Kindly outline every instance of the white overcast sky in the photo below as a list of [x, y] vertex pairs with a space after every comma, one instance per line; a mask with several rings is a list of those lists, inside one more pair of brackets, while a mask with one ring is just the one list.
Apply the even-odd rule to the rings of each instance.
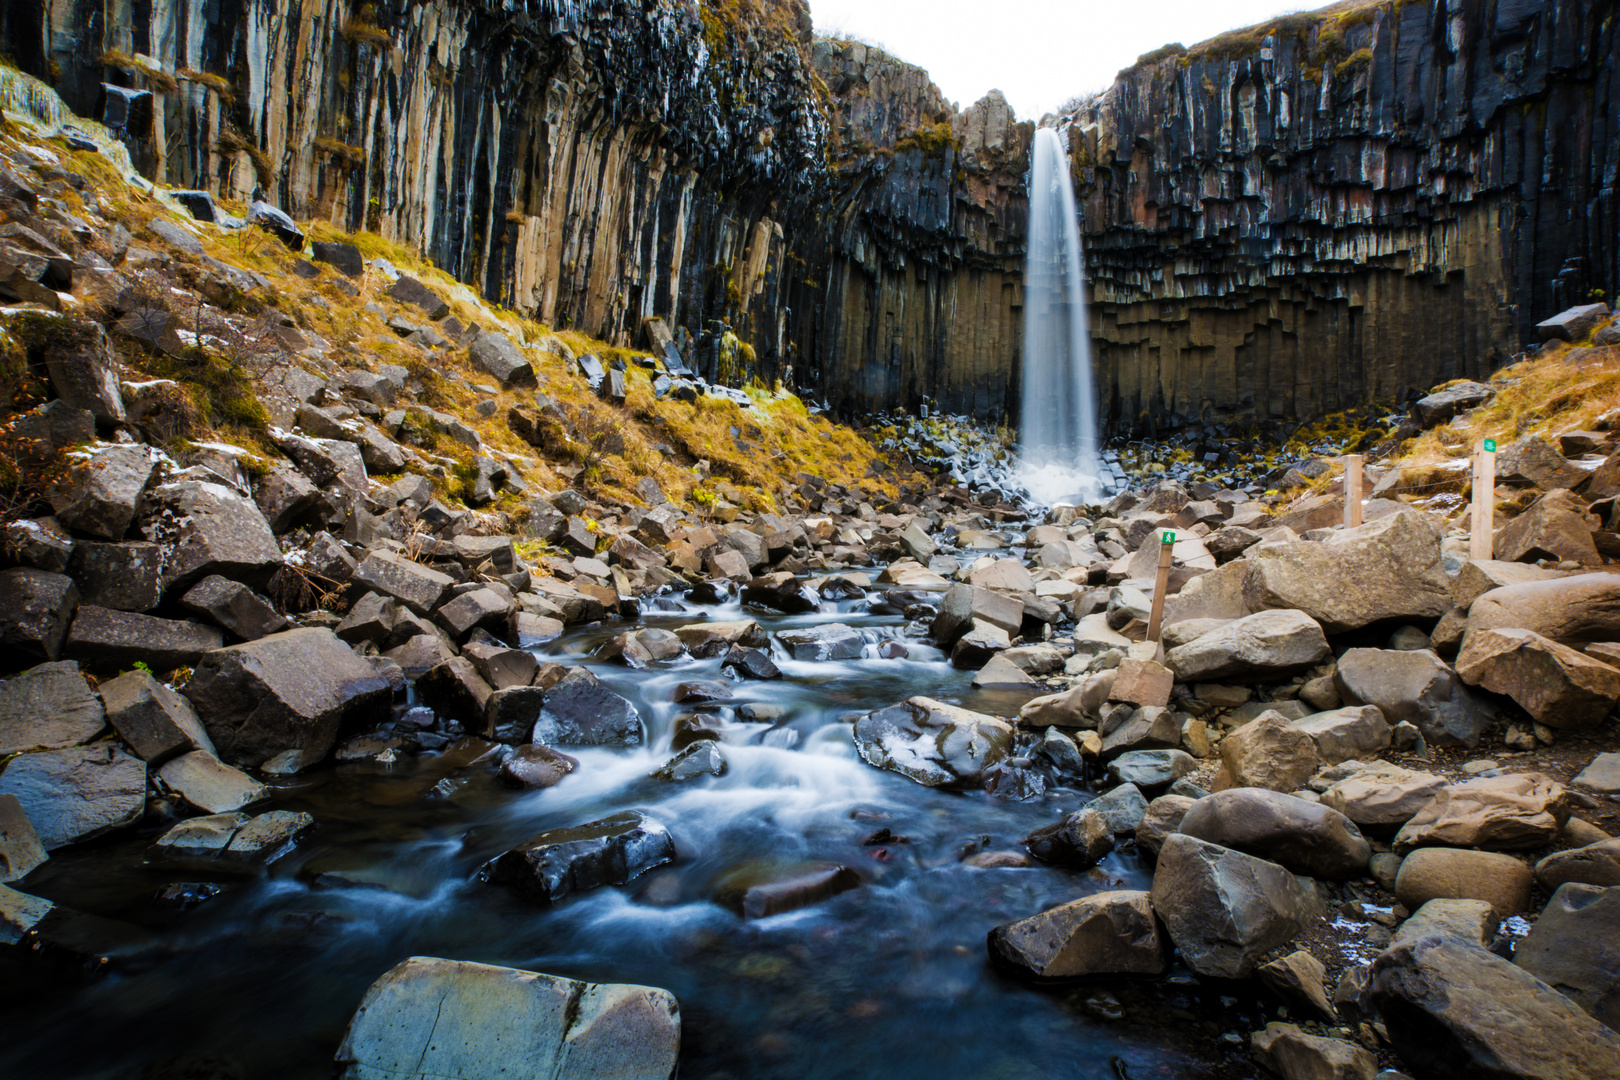
[[808, 0], [818, 35], [849, 36], [883, 47], [898, 58], [925, 68], [948, 99], [965, 108], [993, 88], [1001, 89], [1021, 119], [1037, 119], [1074, 96], [1105, 89], [1119, 69], [1129, 66], [1140, 55], [1173, 41], [1188, 45], [1286, 13], [1324, 6], [1332, 0], [1281, 2], [1277, 0]]

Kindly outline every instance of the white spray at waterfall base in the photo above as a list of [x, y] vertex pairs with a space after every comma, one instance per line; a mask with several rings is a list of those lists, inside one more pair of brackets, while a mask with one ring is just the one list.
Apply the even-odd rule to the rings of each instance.
[[1078, 216], [1064, 141], [1056, 131], [1043, 127], [1035, 132], [1029, 184], [1030, 205], [1025, 276], [1020, 457], [1018, 478], [1034, 500], [1043, 503], [1095, 501], [1103, 492], [1096, 425], [1096, 412]]

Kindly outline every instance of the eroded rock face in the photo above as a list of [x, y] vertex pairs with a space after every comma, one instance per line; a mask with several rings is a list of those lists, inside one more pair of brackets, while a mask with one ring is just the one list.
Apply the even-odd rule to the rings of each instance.
[[678, 1003], [666, 990], [626, 984], [591, 984], [530, 971], [429, 957], [413, 957], [392, 968], [368, 988], [335, 1056], [346, 1080], [386, 1076], [403, 1080], [430, 1080], [451, 1075], [469, 1080], [540, 1080], [560, 1076], [669, 1078], [675, 1074], [681, 1033]]

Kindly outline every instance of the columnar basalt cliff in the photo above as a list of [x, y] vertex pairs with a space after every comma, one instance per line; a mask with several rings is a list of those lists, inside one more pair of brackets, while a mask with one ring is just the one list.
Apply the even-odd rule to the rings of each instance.
[[[157, 0], [150, 4], [70, 2], [0, 10], [0, 33], [21, 68], [51, 80], [74, 108], [121, 128], [144, 172], [166, 182], [241, 197], [260, 187], [291, 212], [408, 241], [488, 296], [550, 323], [629, 343], [649, 315], [690, 330], [685, 357], [713, 379], [785, 378], [848, 414], [924, 401], [993, 421], [1016, 413], [1028, 123], [1019, 123], [998, 93], [958, 113], [920, 70], [860, 44], [813, 40], [803, 0], [382, 0], [378, 3]], [[1530, 324], [1566, 304], [1620, 289], [1620, 227], [1615, 204], [1620, 106], [1612, 6], [1589, 0], [1390, 0], [1295, 16], [1143, 62], [1065, 115], [1084, 207], [1105, 420], [1118, 433], [1210, 420], [1292, 420], [1490, 370], [1523, 345]], [[743, 345], [722, 348], [724, 321]]]
[[1109, 90], [1079, 108], [1073, 133], [1077, 178], [1089, 191], [1084, 208], [1102, 381], [1112, 428], [1139, 430], [1213, 418], [1298, 419], [1492, 370], [1532, 337], [1532, 324], [1600, 289], [1611, 298], [1620, 282], [1620, 212], [1614, 187], [1620, 159], [1620, 92], [1612, 5], [1581, 0], [1451, 0], [1447, 3], [1346, 4], [1224, 36], [1188, 52], [1176, 46], [1122, 74]]

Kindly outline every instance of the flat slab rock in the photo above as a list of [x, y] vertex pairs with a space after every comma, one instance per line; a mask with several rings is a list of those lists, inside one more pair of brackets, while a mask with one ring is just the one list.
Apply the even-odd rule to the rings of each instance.
[[676, 1072], [681, 1030], [678, 1001], [667, 990], [628, 984], [596, 984], [510, 968], [430, 957], [411, 957], [388, 971], [368, 988], [335, 1055], [345, 1080], [553, 1080], [559, 1077], [671, 1078]]
[[19, 755], [11, 760], [0, 775], [0, 795], [14, 794], [47, 851], [89, 839], [140, 819], [145, 807], [147, 769], [144, 762], [106, 741], [94, 745]]
[[489, 884], [510, 886], [524, 896], [541, 903], [553, 903], [570, 894], [603, 885], [627, 883], [648, 870], [675, 860], [675, 842], [664, 825], [639, 810], [632, 810], [581, 825], [548, 830], [485, 863], [478, 873], [479, 880]]

